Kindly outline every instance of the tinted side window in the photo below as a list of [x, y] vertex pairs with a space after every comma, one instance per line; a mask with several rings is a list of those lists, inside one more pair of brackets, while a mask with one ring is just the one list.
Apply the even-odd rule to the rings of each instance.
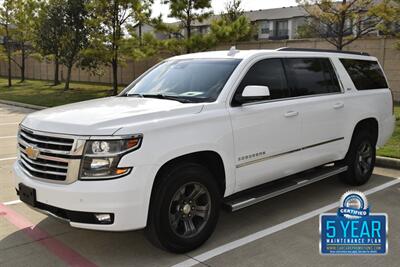
[[327, 88], [330, 93], [341, 92], [341, 90], [337, 76], [330, 60], [325, 58], [326, 59], [320, 59], [321, 63], [323, 66], [325, 76], [327, 80], [326, 85], [327, 83]]
[[349, 59], [340, 59], [345, 68], [350, 76], [357, 90], [365, 90], [376, 89], [389, 88], [385, 78], [382, 70], [379, 65], [376, 61], [361, 60]]
[[285, 74], [282, 63], [281, 59], [266, 59], [258, 62], [251, 67], [243, 79], [236, 92], [236, 95], [241, 95], [243, 91], [246, 86], [251, 85], [268, 86], [270, 91], [270, 96], [266, 99], [276, 99], [285, 98], [290, 96], [290, 91], [287, 85]]
[[302, 96], [340, 92], [340, 87], [332, 66], [329, 59], [319, 58], [287, 58], [285, 61], [285, 65], [287, 69], [288, 78], [294, 91], [294, 96]]

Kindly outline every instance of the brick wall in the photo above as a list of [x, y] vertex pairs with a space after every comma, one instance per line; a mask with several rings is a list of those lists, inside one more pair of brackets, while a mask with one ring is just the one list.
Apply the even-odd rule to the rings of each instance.
[[[377, 57], [384, 69], [394, 94], [395, 100], [400, 102], [400, 50], [396, 49], [396, 39], [392, 38], [376, 38], [368, 38], [357, 40], [345, 48], [345, 50], [368, 52], [370, 54]], [[322, 40], [316, 40], [311, 39], [307, 40], [293, 40], [271, 41], [244, 42], [237, 45], [237, 49], [275, 49], [281, 47], [314, 48], [327, 49], [334, 49], [330, 44]], [[120, 84], [128, 84], [144, 72], [159, 61], [159, 59], [149, 59], [140, 61], [130, 61], [122, 65], [119, 69], [118, 76]], [[41, 62], [32, 58], [27, 59], [26, 76], [29, 79], [49, 80], [53, 79], [54, 65], [50, 62]], [[110, 68], [104, 68], [102, 76], [94, 75], [86, 71], [74, 68], [72, 74], [72, 80], [75, 81], [101, 83], [111, 83], [112, 80]], [[7, 76], [7, 63], [1, 60], [0, 65], [0, 76]], [[14, 63], [12, 66], [12, 73], [15, 78], [20, 76], [19, 70]], [[61, 79], [65, 78], [67, 72], [65, 67], [60, 67], [60, 74]], [[224, 50], [229, 49], [230, 45], [221, 45], [214, 50]]]

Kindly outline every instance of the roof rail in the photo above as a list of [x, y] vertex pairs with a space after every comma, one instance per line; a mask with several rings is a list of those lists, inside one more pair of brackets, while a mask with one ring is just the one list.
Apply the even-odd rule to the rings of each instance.
[[283, 47], [281, 48], [276, 49], [276, 51], [293, 51], [312, 52], [321, 52], [334, 53], [349, 54], [365, 56], [369, 56], [371, 55], [365, 52], [360, 52], [346, 51], [342, 51], [325, 49], [321, 49], [303, 48], [295, 48]]

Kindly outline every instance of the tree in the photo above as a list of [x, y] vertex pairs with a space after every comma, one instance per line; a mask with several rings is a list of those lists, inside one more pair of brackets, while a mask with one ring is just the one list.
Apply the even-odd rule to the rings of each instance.
[[123, 39], [121, 43], [121, 52], [128, 57], [135, 60], [142, 59], [159, 55], [160, 50], [162, 49], [162, 41], [157, 39], [152, 33], [148, 32], [140, 36], [135, 33], [131, 33], [131, 37]]
[[345, 47], [361, 37], [366, 35], [376, 30], [376, 26], [381, 23], [381, 19], [372, 11], [374, 6], [374, 0], [342, 0], [339, 2], [332, 0], [296, 0], [306, 11], [310, 17], [308, 24], [310, 31], [314, 33], [336, 47], [337, 50], [341, 50]]
[[[144, 22], [150, 15], [151, 5], [154, 0], [114, 0], [110, 1], [106, 0], [89, 0], [88, 9], [90, 13], [90, 19], [89, 24], [96, 30], [92, 32], [92, 40], [90, 52], [92, 56], [92, 61], [86, 61], [86, 64], [95, 64], [92, 62], [102, 62], [105, 64], [111, 64], [112, 70], [112, 94], [115, 95], [118, 93], [118, 66], [122, 56], [120, 53], [121, 43], [123, 41], [124, 33], [123, 29], [133, 22], [138, 21]], [[97, 51], [95, 50], [104, 52], [101, 55], [95, 52]]]
[[[138, 36], [139, 40], [139, 44], [142, 45], [143, 38], [142, 27], [145, 23], [151, 23], [150, 17], [151, 15], [151, 6], [153, 2], [154, 1], [148, 1], [140, 2], [142, 1], [137, 1], [132, 9], [133, 11], [135, 20], [138, 25], [139, 32]], [[147, 38], [149, 38], [148, 35]]]
[[[201, 22], [212, 14], [212, 12], [206, 10], [211, 8], [211, 0], [168, 0], [163, 3], [170, 3], [170, 13], [169, 17], [175, 18], [179, 20], [182, 28], [186, 30], [186, 39], [189, 40], [192, 36], [192, 26], [195, 21]], [[190, 45], [187, 45], [187, 53], [191, 53], [191, 49]]]
[[10, 25], [12, 24], [13, 12], [13, 7], [14, 1], [12, 0], [4, 0], [0, 8], [0, 23], [2, 27], [4, 32], [3, 37], [4, 35], [4, 47], [6, 51], [7, 55], [7, 60], [8, 64], [7, 68], [8, 76], [8, 87], [12, 87], [12, 82], [11, 77], [12, 79], [11, 66], [11, 52], [12, 46], [11, 42]]
[[251, 39], [252, 35], [252, 26], [248, 20], [245, 16], [240, 16], [235, 20], [231, 22], [224, 19], [216, 20], [212, 22], [211, 27], [211, 31], [215, 36], [219, 42], [231, 43], [232, 45], [236, 45], [238, 41], [245, 41]]
[[302, 39], [313, 38], [317, 38], [319, 37], [317, 32], [315, 31], [313, 27], [310, 26], [309, 21], [308, 23], [300, 25], [297, 27], [297, 31], [296, 38]]
[[244, 11], [241, 7], [241, 0], [232, 0], [225, 3], [225, 12], [221, 14], [221, 17], [228, 21], [235, 21], [240, 17], [244, 15]]
[[400, 0], [384, 0], [373, 7], [371, 11], [382, 19], [382, 24], [377, 25], [377, 29], [383, 34], [393, 36], [399, 36], [398, 32], [399, 31], [395, 28], [400, 26]]
[[38, 9], [38, 2], [35, 0], [13, 0], [13, 25], [14, 27], [11, 32], [12, 39], [15, 44], [15, 50], [16, 50], [13, 54], [17, 56], [20, 55], [20, 62], [12, 58], [13, 62], [20, 68], [21, 74], [21, 82], [25, 82], [25, 73], [26, 59], [33, 53], [32, 44], [34, 37], [33, 33], [35, 29]]
[[226, 4], [225, 11], [221, 14], [220, 19], [213, 21], [211, 25], [211, 32], [219, 42], [229, 42], [236, 46], [237, 41], [241, 41], [250, 40], [252, 33], [252, 26], [250, 22], [244, 15], [244, 11], [240, 8], [241, 2], [240, 0], [232, 0]]
[[[393, 15], [393, 18], [391, 22], [391, 25], [396, 27], [396, 26], [400, 28], [400, 0], [394, 0], [395, 5], [394, 6], [395, 11]], [[400, 34], [399, 33], [395, 31], [395, 35], [399, 38], [400, 38]], [[397, 43], [397, 47], [400, 51], [400, 41], [398, 42]]]
[[71, 72], [74, 65], [80, 60], [82, 55], [81, 51], [87, 48], [89, 44], [88, 35], [89, 31], [85, 24], [88, 14], [86, 8], [86, 4], [87, 0], [67, 0], [64, 6], [64, 16], [65, 30], [62, 34], [62, 40], [60, 50], [60, 62], [67, 67], [67, 76], [65, 84], [64, 90], [68, 90], [71, 78]]
[[55, 68], [54, 75], [54, 85], [60, 84], [59, 76], [60, 54], [64, 39], [63, 34], [67, 29], [64, 21], [65, 17], [65, 0], [50, 0], [44, 5], [43, 5], [39, 13], [38, 24], [34, 39], [35, 45], [38, 51], [44, 56], [52, 56], [54, 59], [54, 64]]

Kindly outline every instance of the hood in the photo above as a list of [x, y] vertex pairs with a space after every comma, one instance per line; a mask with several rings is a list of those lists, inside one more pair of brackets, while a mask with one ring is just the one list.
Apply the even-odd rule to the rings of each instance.
[[128, 97], [110, 97], [75, 103], [47, 109], [30, 114], [23, 120], [22, 125], [34, 130], [57, 133], [80, 135], [111, 135], [128, 123], [131, 124], [136, 123], [140, 124], [147, 121], [156, 121], [168, 117], [198, 113], [202, 110], [203, 104], [196, 103], [196, 104], [181, 103], [177, 101], [160, 99]]

